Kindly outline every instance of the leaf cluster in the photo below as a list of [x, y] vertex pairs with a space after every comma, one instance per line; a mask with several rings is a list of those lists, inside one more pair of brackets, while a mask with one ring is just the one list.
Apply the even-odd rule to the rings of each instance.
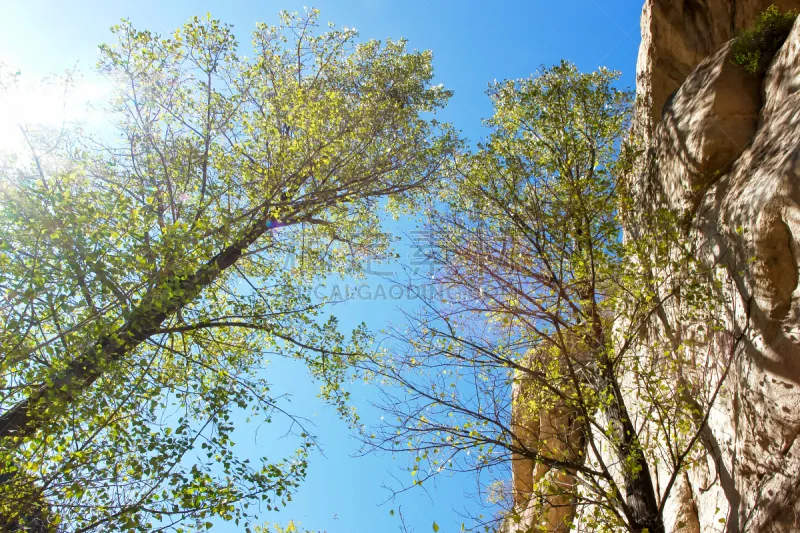
[[[113, 140], [68, 127], [58, 131], [22, 125], [28, 151], [0, 165], [0, 312], [0, 519], [11, 525], [39, 519], [62, 530], [169, 531], [204, 530], [217, 518], [246, 526], [256, 512], [286, 504], [305, 475], [308, 457], [317, 442], [301, 417], [286, 411], [286, 397], [271, 384], [268, 362], [276, 356], [303, 362], [309, 378], [320, 384], [320, 394], [351, 424], [357, 421], [346, 390], [357, 362], [371, 350], [372, 337], [363, 326], [346, 336], [321, 302], [311, 300], [310, 287], [327, 276], [358, 274], [365, 262], [385, 252], [390, 240], [380, 223], [379, 204], [392, 195], [398, 203], [413, 204], [457, 143], [449, 128], [432, 118], [451, 93], [432, 83], [431, 53], [408, 50], [405, 41], [359, 42], [355, 30], [320, 27], [316, 10], [300, 14], [283, 13], [279, 26], [257, 25], [252, 38], [252, 57], [243, 56], [231, 27], [211, 18], [195, 18], [167, 37], [136, 29], [127, 20], [111, 29], [117, 42], [100, 47], [99, 69], [117, 85], [107, 111], [118, 135]], [[284, 458], [245, 459], [237, 455], [236, 442], [244, 428], [233, 425], [238, 413], [258, 424], [279, 423], [266, 437], [281, 431], [295, 435], [296, 452]]]
[[754, 26], [739, 33], [732, 44], [732, 63], [743, 67], [753, 75], [760, 75], [765, 72], [776, 53], [780, 49], [790, 32], [798, 16], [798, 10], [792, 10], [782, 13], [774, 4], [761, 13], [758, 17]]

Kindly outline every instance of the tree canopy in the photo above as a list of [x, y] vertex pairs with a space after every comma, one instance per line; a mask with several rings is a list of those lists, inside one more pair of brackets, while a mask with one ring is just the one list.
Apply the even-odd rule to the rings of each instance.
[[[725, 372], [718, 368], [702, 377], [702, 386], [689, 385], [685, 361], [686, 340], [667, 339], [652, 320], [680, 298], [683, 315], [703, 322], [709, 332], [720, 327], [718, 291], [712, 274], [696, 262], [696, 253], [671, 214], [654, 206], [642, 210], [633, 204], [629, 180], [640, 154], [630, 133], [633, 94], [616, 86], [619, 74], [605, 69], [583, 74], [571, 63], [563, 62], [526, 79], [496, 83], [488, 90], [496, 112], [486, 123], [492, 133], [474, 152], [459, 157], [452, 177], [437, 203], [430, 205], [426, 225], [433, 245], [426, 251], [437, 268], [429, 295], [420, 313], [409, 317], [410, 326], [392, 332], [398, 347], [371, 361], [370, 368], [385, 379], [385, 422], [364, 437], [372, 447], [397, 453], [412, 452], [413, 486], [447, 472], [477, 472], [480, 495], [502, 508], [498, 515], [474, 517], [490, 531], [569, 531], [578, 513], [585, 529], [663, 532], [662, 509], [674, 481], [696, 449], [699, 428], [712, 405]], [[656, 488], [650, 473], [664, 463], [671, 477], [666, 487]], [[633, 240], [622, 237], [625, 217], [645, 234]], [[640, 401], [633, 407], [630, 397], [638, 387]], [[509, 465], [515, 482], [508, 483]]]
[[[74, 126], [54, 131], [23, 124], [24, 151], [0, 161], [0, 376], [0, 529], [11, 531], [197, 531], [227, 519], [248, 532], [258, 512], [286, 504], [303, 479], [315, 437], [272, 390], [268, 361], [278, 356], [298, 361], [320, 385], [320, 394], [374, 449], [411, 454], [412, 487], [449, 472], [477, 472], [481, 499], [501, 507], [492, 517], [477, 516], [477, 527], [507, 531], [567, 531], [576, 519], [600, 531], [664, 532], [662, 510], [677, 478], [691, 462], [743, 332], [723, 331], [725, 291], [714, 271], [698, 262], [699, 246], [668, 211], [636, 204], [630, 179], [642, 155], [631, 132], [634, 95], [619, 87], [619, 73], [604, 69], [584, 74], [566, 60], [525, 79], [496, 82], [489, 89], [495, 112], [485, 123], [490, 135], [473, 150], [435, 116], [452, 94], [433, 81], [432, 53], [409, 50], [405, 41], [360, 41], [355, 30], [320, 27], [315, 9], [302, 15], [282, 13], [280, 26], [256, 25], [249, 55], [243, 55], [231, 27], [209, 17], [195, 18], [167, 37], [136, 29], [127, 20], [111, 29], [116, 40], [100, 47], [99, 70], [116, 84], [107, 109], [114, 133], [94, 135]], [[435, 265], [433, 277], [411, 280], [422, 306], [380, 351], [366, 324], [346, 333], [309, 289], [327, 276], [359, 276], [369, 260], [385, 256], [392, 240], [380, 223], [384, 212], [420, 214], [431, 245], [422, 251]], [[234, 418], [241, 412], [260, 423], [283, 417], [297, 439], [294, 456], [255, 458], [236, 453]], [[362, 425], [349, 400], [346, 383], [357, 371], [374, 378], [387, 416], [376, 428]], [[700, 375], [688, 370], [688, 349], [711, 338], [723, 343], [728, 357]], [[675, 330], [670, 312], [693, 322]], [[664, 487], [652, 481], [657, 471], [667, 472]]]
[[[23, 127], [29, 153], [3, 164], [0, 217], [0, 285], [3, 291], [0, 360], [0, 516], [7, 529], [124, 530], [195, 530], [210, 526], [214, 516], [246, 525], [259, 500], [268, 509], [287, 499], [304, 475], [311, 436], [301, 427], [296, 455], [282, 459], [238, 457], [232, 439], [231, 412], [242, 409], [267, 423], [285, 409], [271, 394], [266, 362], [271, 355], [300, 359], [321, 386], [321, 395], [353, 421], [343, 383], [371, 340], [363, 327], [346, 336], [333, 318], [324, 321], [307, 291], [312, 280], [334, 273], [353, 273], [387, 246], [377, 206], [409, 204], [420, 187], [436, 177], [456, 138], [431, 115], [447, 101], [450, 92], [432, 84], [431, 53], [407, 50], [405, 41], [358, 42], [355, 30], [318, 27], [316, 10], [300, 16], [283, 13], [281, 26], [256, 25], [252, 57], [243, 57], [230, 27], [216, 20], [195, 18], [168, 37], [138, 30], [126, 21], [112, 29], [117, 41], [100, 48], [99, 70], [116, 82], [117, 91], [109, 110], [119, 138], [93, 138], [73, 129], [55, 132]], [[287, 269], [286, 253], [300, 258]]]

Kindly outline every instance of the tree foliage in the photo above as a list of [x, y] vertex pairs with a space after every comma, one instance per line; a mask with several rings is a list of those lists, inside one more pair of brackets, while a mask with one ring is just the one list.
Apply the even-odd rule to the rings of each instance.
[[[726, 289], [716, 272], [700, 265], [698, 244], [668, 210], [637, 204], [629, 179], [641, 154], [630, 134], [632, 94], [617, 87], [618, 73], [602, 69], [585, 75], [565, 61], [528, 79], [494, 83], [489, 92], [496, 112], [485, 122], [491, 133], [473, 152], [456, 154], [460, 141], [432, 116], [451, 95], [432, 83], [431, 53], [407, 50], [405, 41], [359, 42], [353, 29], [319, 29], [315, 10], [302, 15], [283, 14], [280, 26], [256, 25], [252, 58], [242, 56], [231, 28], [215, 20], [195, 18], [168, 38], [135, 29], [128, 21], [112, 28], [117, 42], [101, 47], [100, 71], [117, 83], [109, 111], [118, 138], [94, 138], [77, 128], [54, 131], [22, 126], [27, 151], [0, 165], [0, 282], [4, 320], [0, 330], [0, 527], [14, 531], [203, 530], [222, 518], [248, 529], [255, 512], [286, 503], [304, 476], [314, 437], [282, 404], [270, 384], [266, 362], [275, 355], [303, 362], [325, 398], [352, 425], [358, 422], [344, 386], [354, 369], [380, 377], [387, 422], [364, 435], [375, 449], [412, 452], [413, 487], [446, 472], [477, 472], [481, 494], [503, 512], [477, 522], [488, 529], [503, 521], [506, 530], [567, 528], [579, 514], [586, 529], [661, 533], [663, 507], [678, 477], [698, 456], [698, 446], [744, 331], [725, 331]], [[424, 209], [436, 273], [417, 288], [424, 304], [405, 329], [395, 329], [391, 351], [374, 355], [365, 325], [346, 336], [307, 291], [313, 281], [329, 275], [358, 275], [367, 260], [384, 255], [390, 240], [379, 224], [382, 209]], [[244, 412], [259, 422], [285, 416], [299, 443], [293, 457], [254, 460], [236, 454], [234, 414]], [[696, 347], [712, 345], [727, 356], [692, 371]], [[761, 22], [778, 20], [771, 9]], [[419, 193], [436, 193], [426, 204]]]
[[767, 69], [773, 58], [787, 38], [800, 12], [796, 10], [782, 12], [773, 4], [759, 16], [754, 26], [739, 32], [732, 46], [732, 62], [736, 65], [742, 66], [752, 74], [757, 75], [763, 74]]
[[[497, 83], [489, 89], [496, 113], [486, 123], [492, 132], [475, 153], [458, 158], [453, 181], [430, 210], [426, 224], [432, 241], [427, 253], [436, 266], [435, 284], [440, 290], [404, 328], [392, 332], [402, 348], [373, 361], [371, 368], [385, 379], [386, 423], [365, 436], [373, 447], [395, 453], [412, 452], [414, 484], [425, 483], [444, 472], [477, 472], [483, 497], [506, 506], [499, 516], [508, 531], [565, 530], [579, 512], [585, 529], [664, 532], [661, 512], [676, 477], [692, 459], [701, 428], [727, 371], [724, 366], [706, 369], [700, 380], [693, 380], [686, 357], [691, 344], [703, 342], [721, 328], [716, 276], [698, 264], [697, 254], [670, 213], [653, 206], [636, 207], [627, 182], [639, 153], [629, 134], [633, 95], [616, 87], [619, 74], [603, 69], [585, 75], [564, 61], [527, 79]], [[667, 334], [653, 321], [679, 307], [685, 319], [703, 323], [707, 329], [693, 335]], [[658, 491], [651, 476], [659, 462], [665, 462], [670, 481]], [[641, 238], [623, 239], [622, 226], [626, 217], [641, 229]], [[509, 464], [514, 471], [514, 487], [503, 483]], [[645, 400], [634, 410], [629, 401], [634, 392]], [[477, 521], [490, 529], [498, 525], [482, 516]], [[727, 335], [728, 349], [737, 342]]]
[[[304, 474], [313, 436], [293, 424], [300, 441], [295, 455], [282, 459], [249, 460], [234, 453], [232, 413], [243, 410], [262, 422], [284, 413], [264, 370], [269, 356], [299, 359], [321, 385], [321, 394], [352, 422], [344, 382], [371, 340], [364, 327], [345, 336], [306, 293], [311, 280], [334, 273], [352, 274], [389, 244], [380, 227], [378, 207], [387, 197], [396, 204], [413, 202], [417, 190], [435, 177], [455, 141], [451, 133], [430, 116], [448, 100], [449, 92], [432, 84], [431, 53], [407, 50], [405, 41], [358, 42], [355, 30], [319, 27], [315, 10], [302, 15], [283, 14], [280, 26], [256, 25], [251, 58], [241, 55], [231, 27], [211, 19], [195, 18], [168, 37], [137, 30], [128, 21], [112, 28], [117, 42], [100, 47], [99, 69], [117, 83], [109, 113], [119, 137], [92, 139], [79, 130], [51, 131], [22, 127], [29, 151], [3, 164], [0, 216], [0, 285], [4, 294], [0, 330], [0, 516], [7, 528], [75, 531], [104, 530], [202, 530], [216, 517], [246, 525], [258, 505], [268, 510], [288, 500]], [[287, 268], [287, 253], [298, 258]]]

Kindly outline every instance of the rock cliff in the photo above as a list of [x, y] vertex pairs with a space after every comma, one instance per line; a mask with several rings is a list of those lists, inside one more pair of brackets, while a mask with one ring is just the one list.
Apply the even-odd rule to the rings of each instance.
[[[761, 12], [774, 3], [782, 12], [800, 7], [800, 0], [646, 0], [641, 18], [642, 38], [637, 67], [638, 130], [645, 143], [647, 164], [636, 180], [643, 208], [656, 201], [679, 215], [709, 268], [715, 265], [734, 290], [728, 315], [719, 318], [732, 330], [743, 331], [742, 341], [723, 374], [723, 388], [702, 428], [700, 457], [677, 479], [663, 510], [666, 531], [681, 532], [780, 533], [800, 530], [800, 246], [800, 18], [764, 76], [756, 76], [731, 63], [731, 40], [740, 30], [752, 26]], [[725, 342], [708, 338], [691, 357], [700, 368], [719, 368], [725, 356]], [[669, 471], [652, 467], [658, 492], [669, 483]], [[674, 309], [665, 317], [677, 329], [685, 319]], [[516, 483], [527, 466], [520, 463], [514, 473]], [[551, 523], [545, 530], [562, 531], [563, 523]], [[572, 530], [588, 531], [578, 518]], [[636, 395], [633, 386], [630, 400], [635, 413]], [[526, 508], [526, 502], [515, 502], [518, 508]]]
[[[653, 0], [646, 3], [642, 20], [643, 38], [637, 71], [637, 94], [646, 102], [648, 115], [643, 119], [643, 133], [651, 151], [651, 170], [643, 175], [643, 189], [659, 190], [661, 199], [691, 225], [691, 236], [701, 244], [708, 264], [724, 265], [726, 276], [736, 286], [736, 307], [748, 310], [750, 321], [742, 352], [735, 357], [723, 394], [710, 416], [703, 440], [709, 461], [688, 470], [684, 484], [665, 509], [665, 522], [671, 531], [787, 532], [800, 530], [800, 356], [800, 292], [798, 288], [800, 218], [800, 21], [795, 26], [762, 79], [730, 63], [730, 36], [755, 22], [753, 18], [772, 2], [665, 2]], [[713, 360], [723, 355], [712, 351], [697, 355]], [[797, 8], [800, 2], [783, 2], [782, 9]], [[698, 518], [686, 520], [687, 509], [693, 510]], [[735, 319], [727, 317], [731, 329]]]
[[637, 96], [647, 104], [646, 118], [651, 129], [661, 118], [663, 108], [669, 99], [682, 85], [692, 71], [706, 58], [735, 36], [740, 31], [751, 26], [761, 12], [774, 3], [783, 12], [798, 6], [797, 0], [646, 0], [640, 22], [642, 39], [637, 64]]

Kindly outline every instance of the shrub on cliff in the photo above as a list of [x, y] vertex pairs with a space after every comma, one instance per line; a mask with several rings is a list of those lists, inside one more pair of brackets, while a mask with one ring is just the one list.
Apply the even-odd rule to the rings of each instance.
[[754, 27], [740, 32], [733, 45], [733, 53], [732, 62], [737, 65], [742, 66], [754, 75], [758, 75], [766, 71], [772, 59], [786, 39], [798, 15], [798, 10], [780, 12], [776, 6], [772, 5], [760, 15]]

